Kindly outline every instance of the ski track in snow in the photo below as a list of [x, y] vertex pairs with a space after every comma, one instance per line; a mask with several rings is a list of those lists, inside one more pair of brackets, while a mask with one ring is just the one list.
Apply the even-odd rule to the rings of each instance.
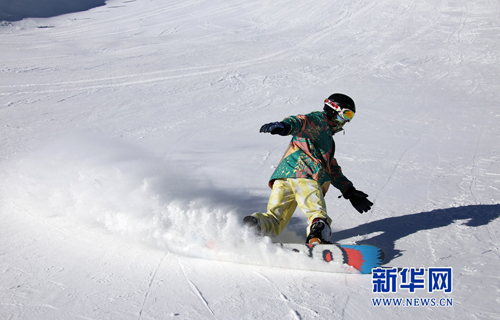
[[476, 146], [472, 160], [472, 168], [471, 173], [472, 177], [471, 186], [471, 193], [475, 200], [476, 205], [477, 204], [481, 204], [481, 200], [479, 198], [479, 194], [477, 188], [477, 184], [478, 168], [479, 164], [477, 162], [479, 149], [483, 134], [483, 129], [481, 128], [479, 136], [477, 140]]
[[211, 315], [212, 318], [217, 319], [213, 311], [210, 307], [208, 302], [203, 295], [203, 294], [193, 281], [190, 279], [179, 257], [177, 257], [177, 259], [179, 266], [180, 266], [185, 279], [188, 282], [191, 289], [196, 295]]
[[[290, 310], [289, 314], [292, 318], [296, 319], [300, 319], [307, 318], [307, 316], [301, 314], [297, 309], [301, 309], [308, 313], [308, 315], [319, 316], [319, 312], [309, 308], [300, 305], [290, 300], [285, 293], [276, 288], [276, 284], [267, 277], [260, 272], [253, 272], [258, 276], [273, 287], [275, 292], [278, 294], [280, 300], [286, 304]], [[289, 306], [293, 304], [293, 307]]]
[[158, 264], [151, 276], [151, 278], [146, 292], [144, 295], [144, 300], [142, 304], [141, 308], [139, 312], [139, 320], [141, 320], [143, 314], [144, 308], [150, 294], [152, 286], [155, 281], [158, 271], [162, 265], [163, 261], [167, 258], [170, 253], [168, 251], [161, 259]]
[[[500, 54], [500, 4], [493, 1], [326, 1], [308, 2], [109, 0], [105, 6], [45, 19], [29, 18], [0, 25], [0, 137], [0, 318], [11, 319], [368, 319], [500, 319], [499, 231], [500, 227]], [[239, 222], [244, 215], [266, 209], [268, 193], [267, 181], [288, 145], [288, 138], [257, 133], [261, 124], [320, 109], [324, 98], [335, 91], [352, 95], [359, 110], [344, 134], [336, 136], [337, 158], [346, 176], [376, 204], [370, 212], [360, 216], [332, 187], [326, 198], [336, 241], [376, 244], [387, 252], [386, 267], [453, 267], [453, 293], [431, 295], [423, 291], [381, 295], [373, 293], [370, 275], [334, 274], [267, 267], [277, 256], [256, 256], [224, 244], [244, 242], [266, 246], [241, 230]], [[371, 298], [453, 298], [454, 307], [373, 307]], [[280, 241], [303, 241], [306, 220], [298, 210]], [[212, 238], [223, 248], [214, 258], [255, 263], [249, 265], [199, 259]]]

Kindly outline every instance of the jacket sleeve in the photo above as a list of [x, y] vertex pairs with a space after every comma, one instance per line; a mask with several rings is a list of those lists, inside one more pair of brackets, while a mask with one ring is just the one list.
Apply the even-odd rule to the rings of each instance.
[[333, 158], [330, 164], [330, 170], [331, 184], [340, 191], [344, 195], [346, 191], [353, 187], [353, 183], [343, 175], [341, 168], [338, 164], [335, 158]]
[[319, 131], [319, 127], [317, 123], [313, 119], [312, 114], [307, 114], [309, 115], [304, 115], [290, 116], [286, 118], [282, 121], [290, 126], [290, 130], [289, 135], [296, 136], [308, 139], [314, 140], [318, 138]]

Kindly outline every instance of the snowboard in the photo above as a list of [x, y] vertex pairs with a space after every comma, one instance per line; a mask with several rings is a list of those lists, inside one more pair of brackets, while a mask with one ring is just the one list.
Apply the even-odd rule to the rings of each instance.
[[320, 271], [333, 272], [342, 272], [339, 266], [347, 265], [357, 270], [363, 274], [371, 273], [372, 269], [378, 267], [383, 263], [385, 256], [384, 250], [371, 245], [354, 245], [332, 244], [309, 244], [287, 243], [281, 243], [279, 244], [283, 249], [304, 255], [311, 259], [311, 267], [317, 270], [320, 266]]
[[204, 250], [195, 250], [196, 254], [195, 257], [206, 259], [257, 265], [262, 266], [334, 273], [357, 273], [366, 274], [371, 273], [373, 268], [377, 268], [383, 263], [385, 255], [382, 249], [371, 245], [318, 244], [290, 243], [257, 243], [251, 244], [210, 241], [205, 243]]

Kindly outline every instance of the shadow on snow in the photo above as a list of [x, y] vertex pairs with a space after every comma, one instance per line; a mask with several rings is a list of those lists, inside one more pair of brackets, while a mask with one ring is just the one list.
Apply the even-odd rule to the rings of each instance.
[[398, 256], [402, 255], [402, 251], [395, 248], [396, 241], [423, 230], [429, 230], [447, 226], [459, 220], [468, 220], [464, 224], [470, 227], [477, 227], [486, 225], [500, 216], [500, 204], [492, 205], [473, 205], [461, 207], [442, 209], [396, 217], [393, 217], [371, 222], [349, 229], [337, 232], [332, 235], [332, 241], [337, 242], [361, 235], [367, 235], [371, 233], [383, 232], [372, 238], [357, 242], [357, 244], [368, 244], [380, 247], [385, 251], [386, 256], [385, 263], [389, 262]]
[[105, 5], [105, 0], [0, 0], [0, 21], [18, 21], [27, 18], [47, 18], [74, 12], [85, 11], [97, 7]]

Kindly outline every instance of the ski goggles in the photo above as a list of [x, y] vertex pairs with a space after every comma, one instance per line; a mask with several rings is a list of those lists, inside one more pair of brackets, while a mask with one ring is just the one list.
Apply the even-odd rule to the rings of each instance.
[[343, 108], [338, 105], [339, 104], [328, 99], [324, 99], [324, 103], [335, 111], [337, 112], [339, 120], [346, 122], [348, 122], [353, 118], [355, 113], [351, 110], [347, 108]]

